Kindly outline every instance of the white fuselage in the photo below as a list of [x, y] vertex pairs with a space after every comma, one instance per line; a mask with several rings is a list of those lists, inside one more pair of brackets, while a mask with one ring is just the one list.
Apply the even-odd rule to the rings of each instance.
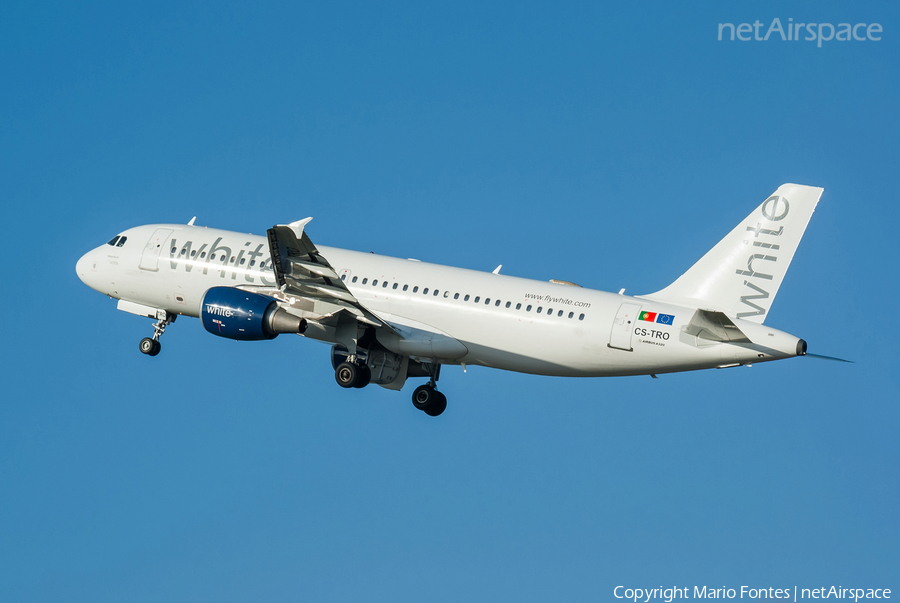
[[[566, 376], [600, 376], [650, 374], [746, 364], [796, 356], [798, 338], [763, 325], [735, 319], [753, 343], [711, 342], [684, 332], [696, 309], [578, 287], [320, 246], [320, 251], [361, 304], [402, 333], [428, 333], [434, 340], [431, 356], [418, 348], [407, 355], [441, 363], [479, 365], [526, 373]], [[133, 228], [122, 233], [128, 239], [123, 246], [102, 245], [81, 257], [75, 270], [85, 283], [110, 297], [187, 316], [200, 316], [202, 298], [209, 288], [221, 286], [276, 286], [266, 237], [187, 225], [158, 224]], [[335, 343], [326, 331], [310, 331], [306, 336]], [[402, 342], [384, 342], [388, 348], [404, 354]]]

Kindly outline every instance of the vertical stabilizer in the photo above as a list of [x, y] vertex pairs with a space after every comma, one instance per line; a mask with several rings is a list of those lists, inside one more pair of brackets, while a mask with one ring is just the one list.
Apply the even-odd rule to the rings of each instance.
[[643, 297], [685, 306], [723, 312], [729, 316], [758, 323], [763, 323], [821, 195], [823, 188], [792, 184], [785, 184], [780, 187], [723, 239], [671, 285], [660, 291]]

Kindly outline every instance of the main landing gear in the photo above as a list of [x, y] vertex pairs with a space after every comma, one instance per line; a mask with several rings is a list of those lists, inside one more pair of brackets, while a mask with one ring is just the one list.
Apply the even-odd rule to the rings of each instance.
[[[367, 362], [372, 362], [379, 367], [379, 361], [377, 355], [373, 361], [371, 350], [359, 355], [349, 353], [346, 348], [337, 345], [332, 348], [331, 362], [335, 372], [335, 380], [342, 388], [364, 388], [371, 382], [372, 374]], [[435, 388], [440, 372], [440, 364], [410, 361], [409, 376], [416, 377], [430, 376], [429, 382], [415, 389], [412, 396], [412, 400], [415, 407], [431, 416], [437, 416], [443, 413], [447, 405], [447, 398]]]
[[435, 364], [431, 371], [431, 378], [428, 383], [420, 386], [415, 389], [412, 396], [413, 406], [431, 416], [436, 417], [443, 413], [447, 405], [447, 397], [436, 389], [436, 383], [439, 377], [440, 371], [440, 364]]
[[413, 404], [417, 409], [421, 410], [430, 416], [436, 417], [443, 413], [447, 405], [447, 400], [444, 394], [436, 390], [434, 385], [430, 383], [419, 386], [414, 390], [412, 398]]
[[369, 384], [371, 379], [371, 371], [365, 364], [358, 362], [351, 362], [349, 358], [338, 365], [335, 370], [335, 379], [340, 386], [346, 388], [362, 388]]
[[159, 339], [164, 332], [167, 325], [174, 322], [178, 315], [169, 313], [161, 310], [158, 314], [158, 320], [154, 325], [154, 335], [152, 337], [145, 337], [140, 341], [139, 348], [142, 353], [151, 356], [155, 356], [161, 351], [161, 346]]

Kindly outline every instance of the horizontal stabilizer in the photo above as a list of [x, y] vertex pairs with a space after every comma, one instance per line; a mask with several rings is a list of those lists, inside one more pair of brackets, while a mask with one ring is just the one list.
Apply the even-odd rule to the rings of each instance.
[[734, 323], [728, 316], [721, 312], [698, 309], [685, 329], [686, 333], [709, 341], [740, 343], [750, 343], [751, 341]]

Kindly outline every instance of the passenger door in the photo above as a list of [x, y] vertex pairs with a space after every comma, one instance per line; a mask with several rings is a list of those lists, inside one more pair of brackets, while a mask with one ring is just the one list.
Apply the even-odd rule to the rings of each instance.
[[620, 307], [615, 318], [611, 330], [608, 347], [628, 351], [633, 351], [631, 344], [632, 334], [641, 308], [641, 304], [623, 303]]
[[162, 249], [162, 245], [166, 242], [173, 231], [169, 229], [160, 228], [155, 231], [148, 241], [143, 251], [139, 267], [144, 270], [151, 271], [158, 271], [158, 262]]

